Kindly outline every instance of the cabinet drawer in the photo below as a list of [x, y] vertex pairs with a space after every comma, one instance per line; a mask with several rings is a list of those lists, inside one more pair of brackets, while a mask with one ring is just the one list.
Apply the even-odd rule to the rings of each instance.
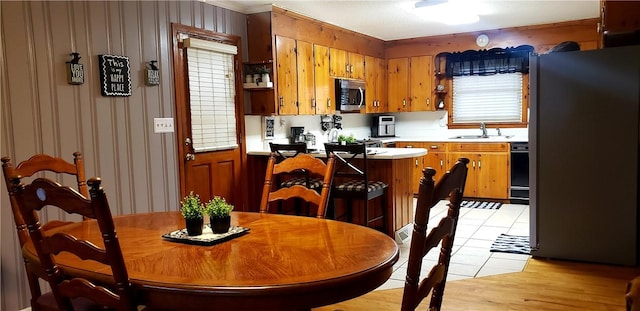
[[450, 152], [507, 152], [509, 149], [509, 143], [449, 143], [448, 146]]
[[424, 142], [422, 148], [423, 148], [427, 149], [429, 153], [434, 152], [446, 152], [447, 150], [447, 145], [449, 144], [442, 142]]

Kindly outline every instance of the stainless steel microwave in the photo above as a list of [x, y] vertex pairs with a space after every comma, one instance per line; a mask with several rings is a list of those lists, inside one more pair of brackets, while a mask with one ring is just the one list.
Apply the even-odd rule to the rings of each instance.
[[336, 101], [339, 103], [337, 108], [341, 111], [360, 111], [360, 109], [365, 107], [365, 94], [365, 82], [360, 80], [335, 79], [335, 87], [336, 97]]

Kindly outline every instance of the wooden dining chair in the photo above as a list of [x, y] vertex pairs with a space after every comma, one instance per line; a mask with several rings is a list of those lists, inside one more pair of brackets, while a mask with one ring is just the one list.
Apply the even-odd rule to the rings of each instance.
[[[111, 310], [132, 311], [137, 310], [135, 298], [130, 282], [108, 203], [99, 178], [88, 179], [90, 198], [86, 198], [75, 190], [45, 178], [37, 178], [30, 184], [23, 184], [20, 176], [11, 176], [11, 185], [21, 215], [25, 221], [32, 242], [42, 266], [47, 275], [47, 279], [59, 310], [97, 310], [105, 307]], [[49, 234], [42, 231], [37, 212], [45, 208], [57, 208], [67, 213], [81, 215], [89, 219], [95, 219], [99, 227], [104, 248], [90, 241], [82, 240], [63, 232]], [[113, 280], [108, 280], [103, 284], [95, 284], [91, 281], [80, 277], [68, 277], [57, 264], [53, 256], [62, 252], [72, 254], [80, 260], [90, 260], [104, 265], [111, 270]]]
[[[290, 199], [300, 199], [317, 207], [315, 218], [325, 218], [327, 205], [332, 183], [334, 162], [334, 156], [328, 157], [326, 163], [319, 159], [305, 153], [301, 153], [293, 157], [289, 157], [278, 163], [277, 163], [277, 154], [272, 152], [268, 161], [260, 207], [260, 212], [265, 213], [269, 212], [269, 207], [272, 202], [278, 202]], [[305, 184], [298, 184], [283, 188], [279, 187], [274, 187], [273, 182], [280, 175], [290, 173], [303, 170], [312, 176], [321, 177], [323, 181], [320, 193], [313, 189], [308, 188]]]
[[[301, 153], [308, 153], [307, 145], [302, 143], [286, 144], [281, 144], [269, 143], [271, 152], [275, 152], [277, 156], [277, 162], [280, 162], [287, 158], [294, 157]], [[294, 172], [295, 175], [285, 179], [280, 183], [280, 187], [288, 187], [299, 184], [304, 185], [308, 188], [321, 190], [323, 179], [321, 178], [313, 178], [303, 171], [299, 172]]]
[[[388, 184], [382, 181], [371, 180], [369, 176], [369, 167], [367, 156], [366, 146], [361, 143], [343, 145], [337, 144], [325, 143], [325, 150], [328, 156], [332, 154], [336, 157], [336, 163], [334, 173], [335, 182], [332, 188], [331, 197], [334, 210], [334, 220], [341, 217], [335, 214], [336, 208], [335, 199], [341, 199], [345, 201], [346, 217], [348, 222], [352, 222], [352, 208], [354, 200], [362, 200], [364, 203], [365, 226], [369, 226], [377, 221], [381, 221], [382, 225], [382, 231], [387, 233], [387, 192]], [[369, 208], [369, 201], [379, 197], [381, 198], [381, 212], [376, 216], [372, 217]]]
[[[401, 310], [406, 311], [413, 310], [432, 292], [430, 301], [429, 310], [440, 310], [447, 277], [459, 214], [460, 206], [465, 187], [469, 160], [465, 158], [460, 158], [451, 169], [435, 184], [434, 180], [435, 170], [431, 168], [425, 168], [420, 183], [412, 234], [409, 257]], [[448, 209], [447, 213], [439, 222], [437, 226], [431, 229], [427, 236], [427, 226], [431, 209], [439, 202], [449, 197]], [[424, 279], [420, 280], [420, 273], [425, 263], [424, 258], [430, 250], [435, 248], [441, 243], [438, 261], [431, 268], [428, 274]]]
[[[284, 176], [278, 176], [274, 183], [280, 187], [290, 187], [294, 185], [303, 185], [308, 188], [320, 192], [322, 188], [323, 178], [313, 177], [307, 172], [301, 170], [287, 174], [281, 174]], [[307, 145], [304, 143], [279, 144], [269, 142], [271, 152], [275, 152], [277, 156], [276, 163], [280, 162], [287, 158], [294, 157], [301, 153], [308, 153]], [[300, 199], [296, 199], [293, 207], [295, 215], [301, 215], [303, 207]], [[283, 214], [283, 206], [282, 202], [278, 202], [278, 212]]]
[[[21, 248], [29, 239], [29, 234], [25, 222], [20, 213], [11, 186], [10, 176], [31, 177], [38, 173], [46, 171], [61, 174], [66, 174], [74, 176], [77, 184], [78, 190], [83, 196], [87, 197], [88, 193], [85, 176], [82, 153], [75, 151], [73, 163], [68, 162], [61, 158], [54, 157], [44, 154], [38, 154], [33, 156], [27, 160], [20, 162], [15, 168], [9, 156], [1, 159], [4, 178], [7, 189], [19, 241]], [[35, 302], [43, 294], [38, 280], [39, 278], [46, 279], [46, 275], [38, 263], [30, 262], [24, 257], [26, 273], [31, 295], [31, 306], [32, 310], [37, 311], [47, 307], [45, 306], [38, 306]], [[68, 223], [56, 220], [52, 220], [43, 225], [43, 230], [47, 230]], [[57, 310], [56, 304], [49, 304], [49, 309]], [[48, 301], [54, 303], [53, 299], [45, 299], [41, 301]]]

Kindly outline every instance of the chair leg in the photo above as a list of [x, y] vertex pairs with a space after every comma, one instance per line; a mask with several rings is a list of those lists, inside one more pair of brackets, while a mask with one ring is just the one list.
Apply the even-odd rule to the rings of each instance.
[[382, 226], [383, 232], [387, 233], [388, 234], [387, 230], [388, 226], [388, 217], [387, 219], [388, 213], [388, 203], [387, 198], [388, 200], [388, 194], [386, 190], [386, 188], [381, 198], [382, 200], [381, 205], [380, 203], [382, 210]]

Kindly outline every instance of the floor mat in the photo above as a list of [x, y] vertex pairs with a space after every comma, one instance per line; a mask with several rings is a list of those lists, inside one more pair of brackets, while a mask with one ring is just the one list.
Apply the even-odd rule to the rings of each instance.
[[515, 235], [501, 234], [492, 245], [489, 252], [500, 252], [520, 254], [530, 254], [529, 236], [519, 236]]
[[501, 207], [502, 203], [498, 202], [478, 201], [468, 201], [464, 200], [466, 201], [462, 201], [461, 206], [463, 208], [471, 208], [490, 209], [498, 209]]

